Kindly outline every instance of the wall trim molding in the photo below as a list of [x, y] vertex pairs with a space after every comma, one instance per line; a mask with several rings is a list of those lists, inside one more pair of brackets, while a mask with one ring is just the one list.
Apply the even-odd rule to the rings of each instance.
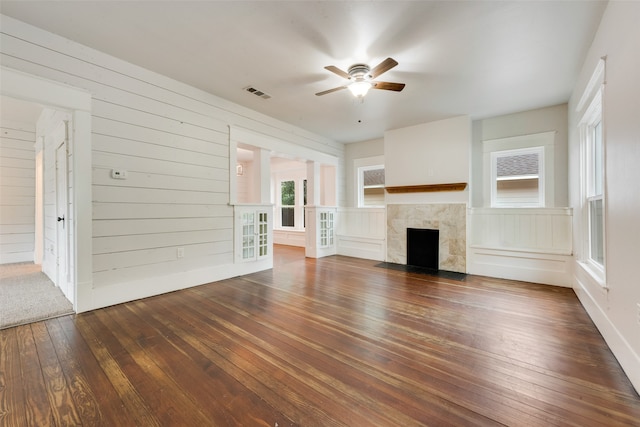
[[635, 352], [630, 344], [611, 321], [607, 315], [602, 309], [589, 291], [586, 284], [576, 274], [573, 288], [581, 304], [600, 332], [626, 374], [636, 391], [640, 394], [640, 355]]

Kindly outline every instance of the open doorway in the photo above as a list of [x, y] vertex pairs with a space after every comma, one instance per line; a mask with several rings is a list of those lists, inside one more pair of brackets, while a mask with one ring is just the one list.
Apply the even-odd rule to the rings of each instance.
[[[272, 212], [273, 244], [306, 248], [308, 240], [306, 235], [308, 227], [307, 206], [336, 206], [336, 166], [318, 163], [316, 172], [314, 162], [284, 153], [239, 143], [236, 149], [236, 185], [235, 202], [241, 204], [268, 203]], [[307, 177], [310, 173], [316, 175], [311, 180]], [[316, 198], [311, 198], [312, 192], [315, 192]]]
[[[50, 229], [50, 217], [68, 211], [67, 193], [68, 187], [67, 147], [68, 141], [65, 121], [63, 129], [56, 129], [57, 134], [38, 136], [38, 120], [42, 119], [46, 109], [40, 104], [6, 96], [0, 96], [0, 124], [1, 128], [0, 151], [0, 289], [3, 296], [0, 309], [3, 314], [0, 324], [1, 328], [27, 323], [73, 312], [73, 294], [72, 283], [68, 277], [69, 241], [67, 227]], [[55, 156], [47, 155], [47, 145], [54, 147]], [[44, 242], [49, 242], [50, 246], [46, 247]]]

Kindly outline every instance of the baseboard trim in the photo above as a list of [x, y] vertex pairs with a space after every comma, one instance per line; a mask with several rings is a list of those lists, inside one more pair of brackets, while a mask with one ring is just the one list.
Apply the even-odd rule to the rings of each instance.
[[622, 334], [618, 330], [598, 304], [585, 285], [578, 277], [575, 277], [574, 291], [582, 305], [598, 329], [635, 389], [640, 395], [640, 355], [636, 353]]
[[83, 312], [157, 295], [201, 285], [269, 269], [273, 267], [273, 258], [269, 257], [259, 261], [234, 264], [228, 264], [175, 273], [170, 275], [147, 278], [109, 285], [103, 287], [93, 288], [91, 283], [82, 283], [79, 287], [77, 293], [77, 303], [75, 308], [77, 313]]

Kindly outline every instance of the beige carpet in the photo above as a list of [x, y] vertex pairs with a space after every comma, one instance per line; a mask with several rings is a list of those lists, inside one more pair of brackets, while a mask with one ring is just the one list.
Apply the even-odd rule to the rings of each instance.
[[6, 328], [73, 313], [72, 304], [68, 301], [59, 288], [55, 286], [47, 276], [41, 272], [41, 267], [32, 263], [17, 263], [0, 265], [0, 329]]

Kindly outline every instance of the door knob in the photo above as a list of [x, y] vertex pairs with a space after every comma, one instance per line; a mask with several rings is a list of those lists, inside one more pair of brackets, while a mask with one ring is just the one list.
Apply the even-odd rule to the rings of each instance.
[[64, 216], [60, 217], [57, 217], [57, 220], [58, 222], [63, 221], [65, 220]]

